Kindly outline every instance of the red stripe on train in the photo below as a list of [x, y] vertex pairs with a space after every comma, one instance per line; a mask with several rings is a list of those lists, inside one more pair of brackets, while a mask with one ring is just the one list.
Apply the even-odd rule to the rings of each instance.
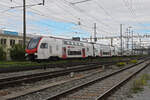
[[67, 58], [66, 49], [66, 47], [63, 47], [62, 50], [62, 58], [65, 59]]

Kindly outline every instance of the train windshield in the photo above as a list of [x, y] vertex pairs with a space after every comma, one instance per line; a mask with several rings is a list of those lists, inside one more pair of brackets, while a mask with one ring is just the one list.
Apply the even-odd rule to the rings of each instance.
[[40, 40], [40, 37], [36, 38], [32, 38], [29, 43], [27, 47], [27, 49], [32, 49], [37, 48], [37, 46]]

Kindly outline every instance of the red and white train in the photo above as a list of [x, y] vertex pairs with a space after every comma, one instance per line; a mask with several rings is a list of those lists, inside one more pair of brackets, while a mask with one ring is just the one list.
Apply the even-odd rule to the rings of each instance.
[[95, 43], [79, 41], [77, 41], [69, 39], [65, 39], [53, 37], [38, 37], [36, 38], [32, 38], [29, 43], [26, 49], [26, 57], [33, 60], [41, 60], [55, 58], [67, 59], [68, 58], [79, 58], [96, 57], [114, 56], [116, 56], [118, 55], [117, 49], [116, 51], [115, 48], [108, 45], [104, 45]]

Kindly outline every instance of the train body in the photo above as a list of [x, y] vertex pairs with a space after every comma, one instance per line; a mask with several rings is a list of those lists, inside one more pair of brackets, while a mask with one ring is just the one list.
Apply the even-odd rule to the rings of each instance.
[[53, 37], [35, 37], [37, 38], [32, 38], [29, 43], [26, 49], [26, 57], [30, 59], [37, 60], [41, 60], [55, 58], [67, 59], [68, 58], [79, 58], [96, 57], [103, 57], [116, 56], [118, 55], [114, 47], [108, 46], [110, 45], [105, 45], [94, 43], [89, 42], [77, 41], [69, 39], [65, 39]]

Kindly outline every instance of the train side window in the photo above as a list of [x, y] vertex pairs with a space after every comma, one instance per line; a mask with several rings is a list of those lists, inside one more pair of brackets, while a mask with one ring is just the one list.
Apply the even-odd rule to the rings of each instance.
[[87, 48], [87, 52], [89, 52], [89, 48]]
[[65, 42], [63, 43], [67, 45], [69, 43], [67, 41], [63, 41]]
[[69, 45], [72, 45], [72, 43], [73, 42], [69, 41]]
[[47, 48], [48, 48], [48, 43], [41, 43], [40, 48], [44, 49]]
[[81, 51], [72, 51], [68, 50], [68, 55], [81, 55]]
[[71, 42], [67, 41], [67, 45], [71, 44], [69, 43]]
[[109, 52], [103, 52], [103, 55], [109, 55], [111, 53]]
[[80, 46], [84, 46], [83, 43], [80, 43]]
[[75, 44], [77, 43], [73, 42], [72, 41], [73, 45], [77, 45]]

